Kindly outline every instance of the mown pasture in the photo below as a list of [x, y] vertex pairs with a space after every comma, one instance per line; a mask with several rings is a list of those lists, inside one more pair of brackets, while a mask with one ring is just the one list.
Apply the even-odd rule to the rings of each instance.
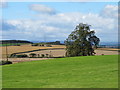
[[118, 55], [106, 55], [102, 56], [87, 56], [75, 57], [61, 58], [45, 60], [38, 61], [24, 62], [19, 63], [10, 65], [6, 65], [2, 66], [3, 74], [3, 88], [117, 88], [118, 86]]

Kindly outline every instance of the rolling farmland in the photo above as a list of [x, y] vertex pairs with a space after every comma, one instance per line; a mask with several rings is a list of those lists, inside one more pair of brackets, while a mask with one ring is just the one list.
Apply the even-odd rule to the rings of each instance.
[[[57, 48], [55, 49], [59, 48], [63, 48], [64, 50], [65, 46], [63, 45], [52, 45], [52, 47], [36, 46], [31, 46], [30, 44], [28, 45], [14, 46], [9, 46], [7, 47], [8, 53], [9, 55], [13, 53], [16, 53], [29, 51], [41, 49], [52, 49], [55, 48], [53, 49]], [[4, 46], [2, 47], [0, 47], [1, 51], [0, 49], [0, 53], [2, 53], [2, 57], [5, 57], [6, 55], [6, 47]]]
[[[50, 54], [55, 57], [61, 57], [65, 56], [65, 51], [66, 53], [65, 48], [65, 46], [63, 45], [52, 45], [52, 47], [37, 46], [31, 46], [31, 44], [26, 44], [28, 45], [14, 46], [7, 46], [8, 54], [9, 55], [15, 53], [25, 52], [22, 54], [26, 54], [29, 55], [30, 53], [41, 54]], [[95, 49], [96, 55], [103, 55], [101, 54], [108, 55], [117, 55], [118, 53], [118, 49], [108, 48], [98, 48], [96, 51]], [[20, 61], [24, 61], [39, 60], [44, 60], [40, 58], [9, 58], [10, 61], [18, 62]], [[0, 56], [2, 60], [6, 60], [6, 48], [7, 47], [4, 46], [0, 47], [1, 51], [0, 49], [1, 56]]]

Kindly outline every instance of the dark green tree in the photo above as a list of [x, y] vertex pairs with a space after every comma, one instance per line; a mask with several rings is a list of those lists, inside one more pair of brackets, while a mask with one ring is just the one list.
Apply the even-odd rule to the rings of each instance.
[[81, 23], [80, 24], [76, 26], [75, 30], [71, 33], [65, 41], [66, 49], [66, 56], [70, 57], [73, 56], [88, 56], [93, 55], [95, 54], [94, 49], [95, 47], [96, 49], [98, 45], [100, 41], [100, 40], [96, 35], [95, 37], [95, 33], [92, 29], [92, 32], [90, 29], [90, 25]]

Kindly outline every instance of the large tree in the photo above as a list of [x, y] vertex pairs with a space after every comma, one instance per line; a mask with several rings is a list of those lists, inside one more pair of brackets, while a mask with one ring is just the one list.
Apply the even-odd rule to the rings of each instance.
[[95, 54], [94, 49], [95, 47], [96, 49], [98, 45], [100, 41], [100, 40], [96, 35], [95, 37], [95, 33], [92, 29], [92, 32], [90, 29], [90, 25], [81, 23], [80, 24], [76, 26], [75, 30], [71, 33], [65, 41], [66, 47], [66, 56], [70, 57], [73, 56], [88, 56], [93, 55]]

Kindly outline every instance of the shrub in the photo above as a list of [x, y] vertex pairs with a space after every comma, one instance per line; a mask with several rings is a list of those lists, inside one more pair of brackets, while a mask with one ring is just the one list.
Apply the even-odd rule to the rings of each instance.
[[37, 54], [38, 57], [41, 57], [39, 56], [41, 55]]
[[36, 43], [34, 44], [31, 45], [33, 46], [38, 46], [38, 44]]
[[10, 61], [0, 61], [0, 65], [11, 64], [13, 63]]
[[42, 59], [44, 57], [46, 56], [43, 54], [41, 54]]
[[31, 56], [29, 57], [36, 57], [37, 54], [33, 53], [28, 54]]
[[44, 46], [44, 44], [40, 45], [43, 46]]
[[49, 54], [46, 54], [46, 57], [49, 57]]
[[18, 46], [20, 46], [20, 44], [15, 45]]

